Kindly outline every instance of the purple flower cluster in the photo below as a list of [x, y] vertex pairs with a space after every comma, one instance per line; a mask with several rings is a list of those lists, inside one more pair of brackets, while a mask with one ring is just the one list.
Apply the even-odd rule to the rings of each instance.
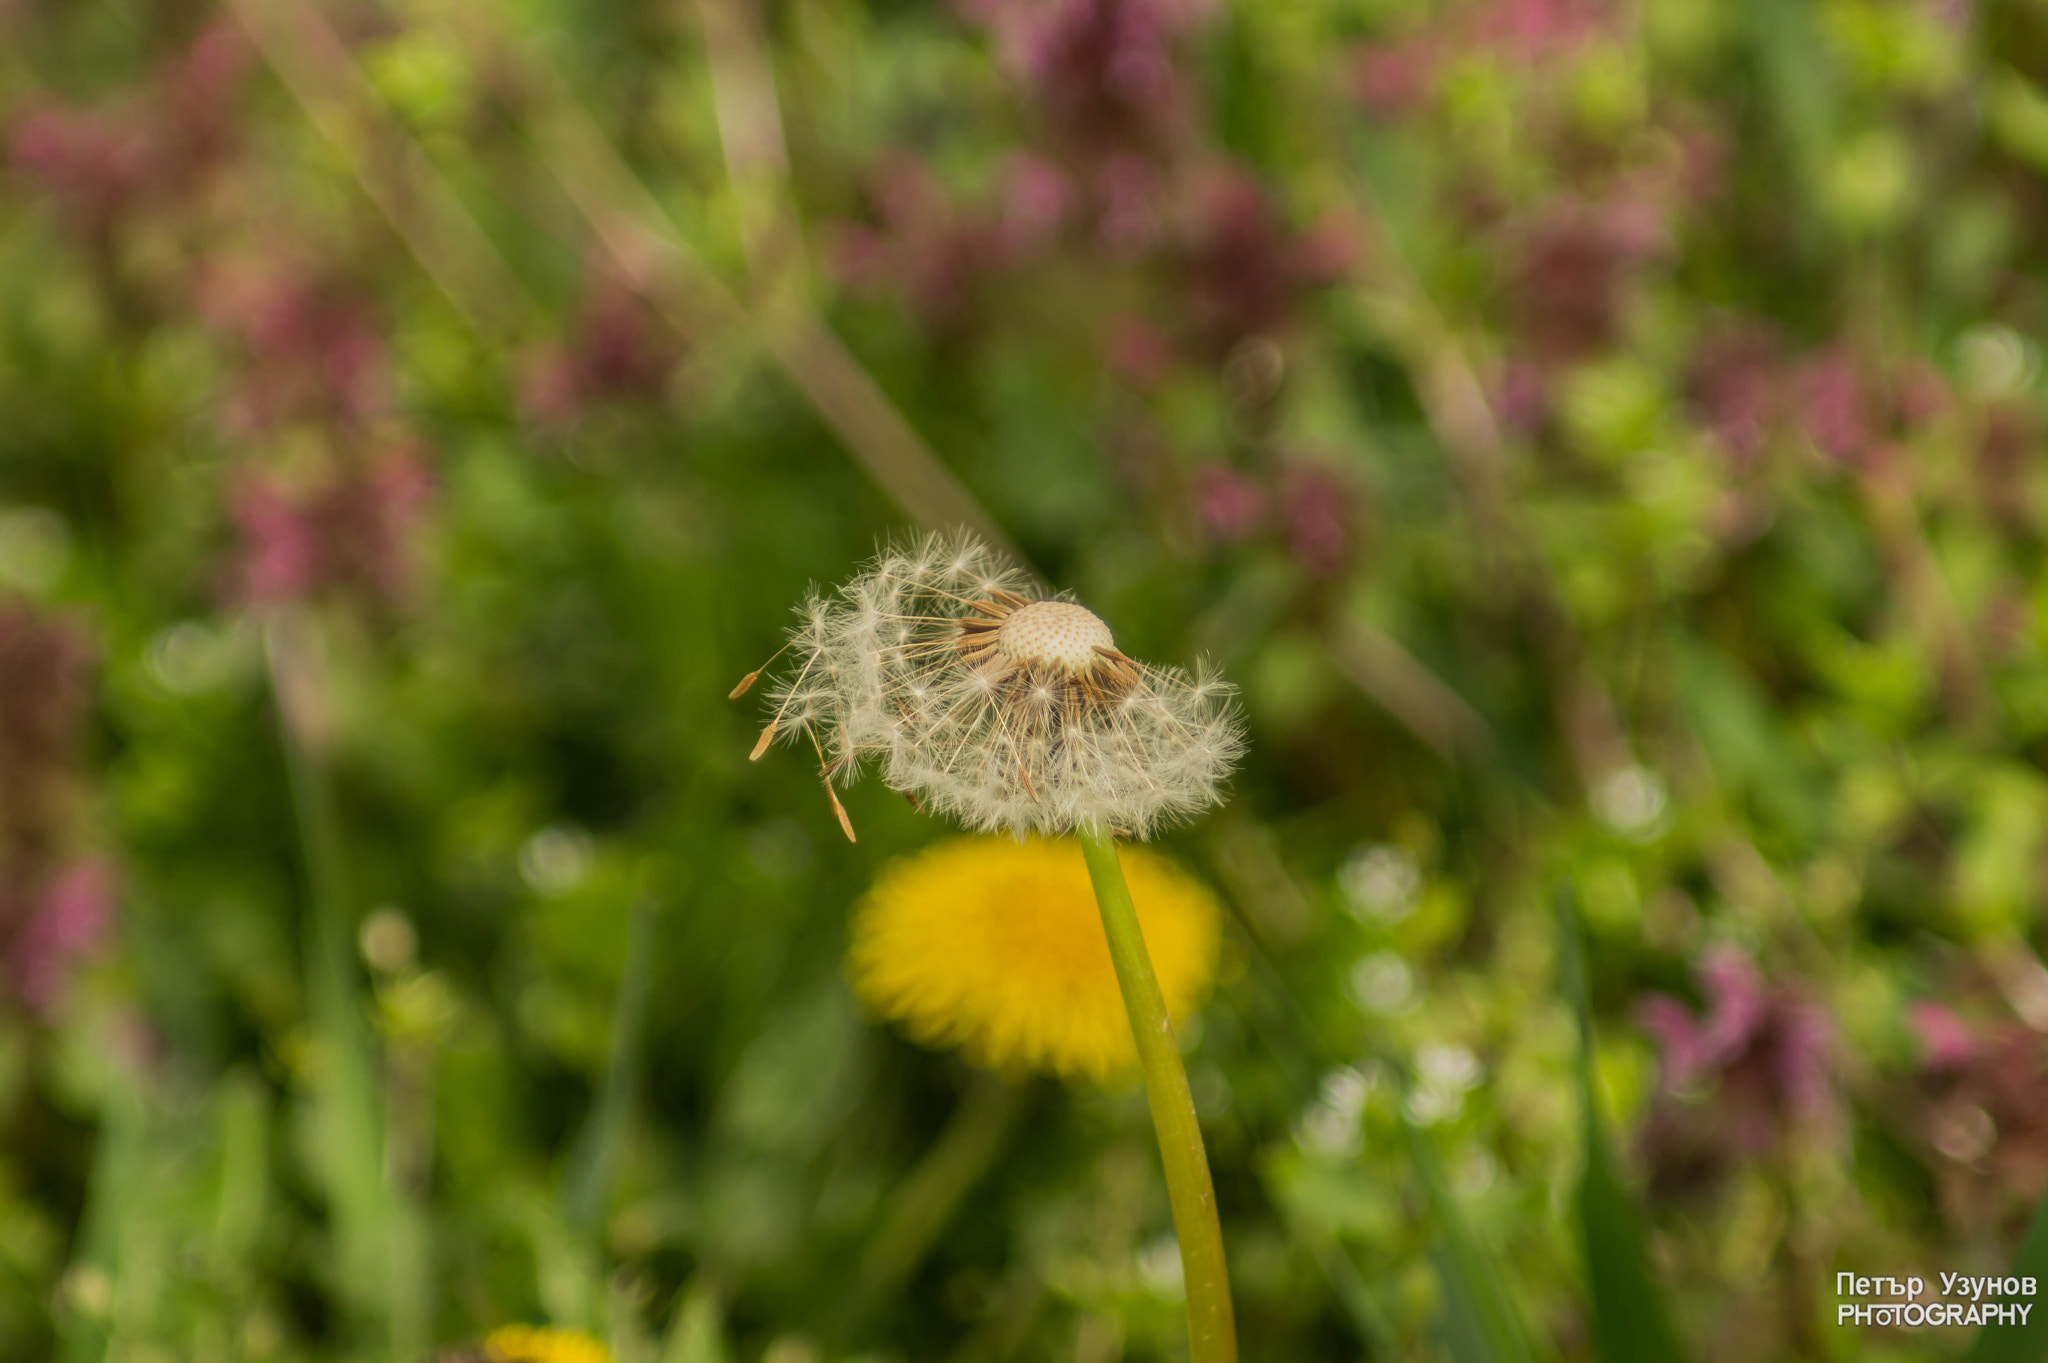
[[252, 449], [270, 447], [294, 430], [308, 435], [313, 456], [289, 466], [257, 457], [246, 460], [228, 484], [227, 507], [241, 542], [229, 575], [230, 595], [246, 605], [267, 605], [336, 592], [384, 604], [402, 598], [413, 570], [412, 540], [431, 482], [419, 443], [392, 422], [388, 350], [373, 316], [342, 275], [280, 251], [265, 259], [229, 261], [203, 277], [199, 290], [200, 313], [239, 360], [222, 401], [222, 427]]
[[18, 601], [0, 599], [0, 771], [6, 774], [0, 782], [0, 977], [13, 997], [44, 1014], [59, 1002], [74, 965], [99, 947], [111, 923], [114, 887], [110, 864], [75, 852], [73, 788], [84, 719], [84, 679], [89, 653], [77, 628]]
[[269, 469], [249, 469], [231, 498], [230, 509], [242, 540], [231, 593], [249, 605], [269, 605], [335, 591], [356, 593], [369, 600], [388, 602], [404, 597], [414, 567], [410, 545], [430, 487], [426, 465], [414, 447], [402, 443], [383, 450], [372, 460], [354, 460], [325, 472], [315, 481], [296, 483]]
[[1283, 465], [1271, 478], [1260, 478], [1227, 464], [1209, 464], [1196, 471], [1191, 493], [1203, 532], [1214, 542], [1230, 546], [1272, 533], [1293, 558], [1314, 577], [1332, 577], [1349, 563], [1356, 546], [1354, 495], [1347, 483], [1330, 467], [1306, 462]]
[[1212, 359], [1226, 359], [1244, 342], [1280, 331], [1310, 293], [1339, 279], [1352, 258], [1351, 241], [1333, 227], [1301, 236], [1286, 228], [1261, 184], [1248, 172], [1232, 166], [1213, 168], [1200, 184], [1194, 212], [1173, 251], [1174, 294], [1180, 301], [1193, 350]]
[[[986, 208], [957, 204], [924, 166], [908, 158], [894, 158], [870, 175], [866, 195], [872, 214], [871, 220], [846, 226], [839, 235], [838, 264], [842, 277], [855, 288], [872, 293], [891, 293], [903, 297], [927, 326], [940, 333], [959, 333], [974, 319], [983, 283], [991, 273], [1016, 261], [1017, 253], [1001, 215]], [[1058, 229], [1067, 208], [1067, 188], [1056, 170], [1039, 164], [1038, 176], [1022, 187], [1020, 221], [1047, 235]]]
[[[102, 285], [129, 316], [196, 315], [230, 359], [217, 405], [219, 429], [245, 455], [223, 484], [223, 504], [240, 544], [226, 578], [237, 601], [259, 605], [340, 590], [385, 603], [402, 594], [411, 569], [410, 545], [428, 483], [418, 443], [394, 419], [388, 348], [357, 271], [343, 268], [286, 224], [271, 224], [260, 246], [250, 244], [240, 224], [224, 224], [203, 190], [238, 164], [237, 105], [251, 55], [237, 29], [223, 23], [146, 77], [133, 95], [90, 108], [46, 100], [31, 104], [14, 118], [7, 139], [10, 165], [47, 192], [99, 264]], [[131, 233], [185, 243], [177, 270], [142, 275], [119, 263], [133, 255], [115, 244]], [[293, 450], [288, 468], [275, 452]]]
[[1415, 26], [1408, 31], [1363, 42], [1353, 51], [1350, 68], [1350, 94], [1367, 110], [1382, 117], [1397, 118], [1421, 110], [1435, 90], [1439, 68], [1449, 58], [1481, 51], [1518, 66], [1540, 66], [1569, 54], [1610, 26], [1609, 8], [1598, 0], [1491, 0], [1483, 5], [1459, 7], [1440, 19]]
[[654, 313], [643, 293], [601, 262], [587, 262], [582, 296], [563, 340], [540, 347], [528, 357], [519, 395], [523, 412], [544, 426], [567, 427], [591, 406], [609, 403], [648, 403], [660, 399], [684, 350], [668, 325]]
[[258, 258], [232, 257], [202, 273], [195, 302], [199, 313], [240, 360], [222, 411], [230, 432], [243, 437], [269, 436], [294, 423], [354, 430], [367, 425], [390, 405], [389, 363], [383, 338], [357, 287], [347, 277], [283, 249]]
[[[1708, 333], [1696, 349], [1688, 375], [1687, 395], [1694, 414], [1738, 468], [1755, 466], [1775, 436], [1794, 430], [1819, 454], [1844, 467], [1869, 472], [1887, 463], [1900, 441], [1953, 409], [1956, 401], [1944, 376], [1922, 360], [1907, 364], [1894, 373], [1879, 373], [1846, 345], [1834, 344], [1795, 358], [1774, 330], [1754, 321], [1730, 319]], [[1986, 469], [1998, 467], [2007, 434], [1994, 420], [1986, 426], [1982, 446]]]
[[1750, 467], [1759, 460], [1769, 439], [1781, 427], [1790, 406], [1783, 379], [1786, 363], [1783, 345], [1772, 330], [1752, 322], [1728, 322], [1707, 336], [1694, 355], [1687, 381], [1688, 399], [1696, 417], [1736, 467]]
[[1943, 1211], [1956, 1226], [1972, 1231], [2017, 1220], [2048, 1188], [2048, 1040], [2048, 1035], [2018, 1021], [1991, 1024], [1973, 1023], [1944, 1005], [1922, 1000], [1913, 1007], [1911, 1019], [1922, 1045], [1922, 1062], [1909, 1097], [1909, 1126], [1917, 1132], [1935, 1167]]
[[1048, 0], [1036, 4], [1011, 0], [963, 0], [963, 10], [993, 34], [1003, 67], [1016, 82], [1042, 153], [1026, 163], [1032, 177], [1005, 207], [1023, 226], [1050, 215], [1025, 211], [1031, 203], [1059, 205], [1056, 219], [1083, 226], [1110, 252], [1132, 258], [1152, 246], [1169, 219], [1179, 164], [1186, 159], [1195, 127], [1196, 101], [1181, 67], [1181, 48], [1210, 12], [1201, 0]]
[[993, 189], [978, 199], [962, 199], [908, 156], [884, 162], [868, 179], [865, 217], [838, 230], [840, 276], [859, 291], [901, 299], [934, 336], [954, 340], [983, 330], [1013, 287], [1041, 272], [1096, 278], [1101, 296], [1122, 303], [1096, 316], [1094, 342], [1106, 370], [1140, 391], [1154, 391], [1188, 369], [1218, 379], [1241, 416], [1248, 449], [1228, 463], [1209, 461], [1189, 479], [1175, 472], [1167, 438], [1138, 413], [1104, 443], [1130, 453], [1124, 472], [1151, 488], [1185, 494], [1184, 507], [1210, 544], [1230, 545], [1273, 534], [1312, 576], [1332, 576], [1352, 560], [1357, 538], [1351, 489], [1326, 469], [1268, 445], [1269, 419], [1305, 309], [1353, 266], [1363, 233], [1356, 223], [1330, 221], [1304, 232], [1251, 169], [1201, 146], [1183, 50], [1209, 12], [1207, 6], [1178, 0], [967, 0], [967, 14], [990, 32], [1027, 117], [1027, 143], [1011, 154]]
[[1026, 90], [1047, 139], [1064, 159], [1105, 168], [1126, 157], [1157, 159], [1168, 153], [1190, 130], [1193, 108], [1192, 95], [1177, 62], [1177, 46], [1210, 12], [1200, 0], [1051, 0], [1045, 3], [1017, 3], [1013, 0], [967, 0], [964, 9], [994, 31], [1006, 65]]
[[1789, 984], [1767, 985], [1753, 961], [1737, 948], [1723, 946], [1708, 953], [1698, 971], [1707, 998], [1703, 1015], [1668, 996], [1654, 995], [1642, 1001], [1640, 1022], [1659, 1044], [1661, 1077], [1643, 1138], [1654, 1190], [1668, 1195], [1713, 1182], [1735, 1163], [1756, 1158], [1826, 1124], [1836, 1106], [1832, 1081], [1832, 1028], [1826, 1011]]
[[234, 105], [250, 55], [236, 31], [223, 25], [206, 31], [182, 56], [167, 63], [146, 82], [136, 97], [105, 108], [80, 108], [50, 99], [33, 103], [17, 116], [7, 138], [11, 165], [54, 196], [75, 229], [90, 239], [104, 239], [125, 216], [189, 198], [227, 158], [235, 139]]
[[1508, 289], [1519, 332], [1529, 353], [1545, 367], [1577, 361], [1606, 349], [1615, 341], [1627, 283], [1639, 269], [1667, 247], [1664, 204], [1634, 195], [1599, 203], [1566, 202], [1558, 205], [1523, 226]]
[[1264, 187], [1249, 171], [1197, 148], [1192, 92], [1181, 69], [1181, 49], [1208, 13], [1207, 6], [1182, 0], [1051, 0], [1043, 5], [977, 0], [966, 11], [991, 32], [1031, 122], [1031, 144], [1013, 154], [995, 191], [979, 204], [958, 202], [922, 165], [903, 157], [881, 165], [868, 182], [868, 218], [841, 231], [841, 273], [858, 288], [893, 290], [942, 333], [963, 328], [990, 279], [1032, 266], [1062, 244], [1097, 253], [1092, 268], [1130, 264], [1157, 276], [1161, 327], [1197, 359], [1217, 363], [1241, 340], [1279, 328], [1308, 293], [1336, 278], [1353, 254], [1342, 234], [1331, 230], [1302, 235], [1289, 229]]

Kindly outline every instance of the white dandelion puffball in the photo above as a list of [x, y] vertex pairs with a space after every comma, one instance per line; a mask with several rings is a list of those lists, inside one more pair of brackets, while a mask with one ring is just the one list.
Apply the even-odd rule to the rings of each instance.
[[[1051, 834], [1081, 830], [1145, 838], [1158, 827], [1220, 802], [1219, 788], [1245, 746], [1231, 687], [1213, 676], [1135, 662], [1117, 650], [1107, 624], [1077, 602], [1047, 595], [1028, 575], [973, 538], [932, 536], [887, 549], [831, 597], [816, 594], [799, 610], [805, 622], [791, 632], [792, 665], [770, 696], [775, 711], [752, 755], [758, 757], [771, 742], [807, 736], [819, 754], [828, 793], [872, 759], [887, 785], [975, 830]], [[853, 836], [835, 794], [833, 808]]]

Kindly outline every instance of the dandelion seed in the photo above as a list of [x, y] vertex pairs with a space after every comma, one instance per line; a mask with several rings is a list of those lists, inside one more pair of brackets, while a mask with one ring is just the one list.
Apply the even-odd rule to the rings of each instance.
[[[847, 966], [857, 992], [867, 1005], [927, 1045], [960, 1048], [968, 1060], [1001, 1073], [1034, 1070], [1100, 1083], [1134, 1070], [1138, 1056], [1083, 860], [1071, 842], [983, 837], [952, 839], [886, 866], [853, 918]], [[1144, 849], [1126, 849], [1121, 858], [1170, 1015], [1179, 1023], [1201, 1002], [1213, 978], [1221, 915], [1213, 896], [1169, 860]]]
[[808, 739], [817, 747], [826, 781], [851, 780], [871, 760], [890, 787], [976, 830], [1049, 835], [1078, 831], [1148, 836], [1159, 827], [1219, 802], [1218, 788], [1242, 752], [1241, 724], [1228, 685], [1214, 676], [1136, 662], [1117, 649], [1107, 624], [1084, 606], [1046, 592], [976, 539], [929, 536], [911, 544], [889, 547], [830, 599], [814, 595], [799, 610], [804, 622], [790, 634], [793, 672], [769, 693], [775, 708], [764, 741]]

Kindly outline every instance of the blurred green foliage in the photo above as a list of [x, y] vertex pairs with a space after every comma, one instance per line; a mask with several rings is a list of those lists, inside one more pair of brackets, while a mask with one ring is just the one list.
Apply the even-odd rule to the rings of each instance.
[[2031, 0], [1315, 0], [693, 0], [14, 0], [0, 9], [0, 1359], [412, 1359], [521, 1319], [596, 1332], [623, 1363], [1172, 1358], [1184, 1347], [1171, 1229], [1141, 1094], [1029, 1085], [1012, 1095], [864, 1020], [840, 979], [844, 913], [883, 861], [942, 832], [874, 781], [852, 789], [850, 845], [800, 756], [745, 761], [761, 713], [726, 691], [776, 648], [791, 605], [912, 521], [978, 523], [1097, 609], [1136, 657], [1215, 657], [1243, 690], [1253, 746], [1227, 809], [1165, 840], [1230, 903], [1228, 970], [1186, 1048], [1216, 1176], [1247, 1360], [1611, 1358], [1677, 1334], [1692, 1359], [1956, 1358], [1971, 1333], [1837, 1328], [1834, 1275], [2003, 1272], [2047, 1183], [2048, 505], [2040, 367], [2048, 317], [2048, 12]]

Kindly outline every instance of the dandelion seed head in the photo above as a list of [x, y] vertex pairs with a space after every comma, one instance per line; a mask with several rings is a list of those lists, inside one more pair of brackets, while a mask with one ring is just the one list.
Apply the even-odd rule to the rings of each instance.
[[1231, 687], [1211, 674], [1142, 664], [1119, 652], [1107, 623], [1084, 606], [1049, 594], [978, 540], [929, 536], [913, 544], [889, 547], [831, 597], [813, 597], [802, 609], [804, 624], [790, 635], [794, 680], [769, 691], [775, 738], [809, 734], [830, 782], [846, 778], [871, 759], [890, 786], [976, 830], [1055, 834], [1081, 829], [1145, 837], [1160, 826], [1211, 806], [1244, 745]]

